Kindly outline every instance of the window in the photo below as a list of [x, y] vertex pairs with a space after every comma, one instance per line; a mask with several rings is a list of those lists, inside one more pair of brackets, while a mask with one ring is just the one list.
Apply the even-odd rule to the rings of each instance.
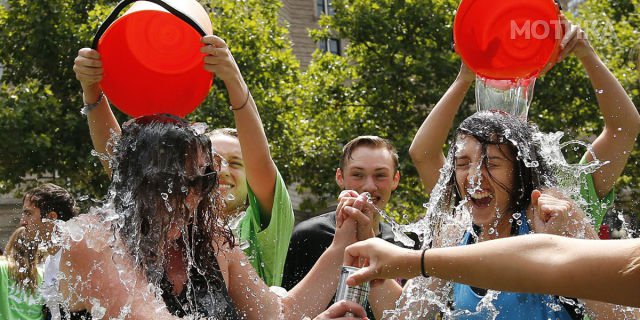
[[330, 15], [334, 15], [335, 13], [331, 3], [331, 0], [316, 0], [316, 12], [318, 16], [322, 15], [323, 14]]
[[318, 46], [319, 44], [319, 49], [324, 52], [329, 52], [337, 55], [341, 55], [341, 44], [339, 39], [330, 38], [328, 39], [324, 39], [319, 41]]

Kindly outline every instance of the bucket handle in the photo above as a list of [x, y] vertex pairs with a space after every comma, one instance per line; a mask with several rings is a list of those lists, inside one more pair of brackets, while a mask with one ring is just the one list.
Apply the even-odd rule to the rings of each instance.
[[[128, 5], [139, 0], [123, 0], [116, 5], [116, 6], [106, 19], [102, 22], [95, 35], [92, 44], [91, 49], [97, 49], [97, 47], [99, 40], [108, 27], [114, 22], [121, 11]], [[144, 0], [158, 5], [165, 9], [175, 16], [179, 18], [188, 24], [196, 30], [201, 36], [205, 36], [206, 33], [200, 24], [184, 13], [176, 9], [162, 0]]]

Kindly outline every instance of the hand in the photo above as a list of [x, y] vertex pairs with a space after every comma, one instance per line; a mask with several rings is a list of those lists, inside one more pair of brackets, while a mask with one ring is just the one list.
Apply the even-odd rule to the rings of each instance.
[[352, 244], [357, 241], [357, 222], [352, 219], [346, 219], [341, 226], [336, 226], [336, 231], [331, 246], [337, 246], [340, 250], [344, 250], [348, 245]]
[[82, 88], [85, 93], [92, 91], [91, 93], [99, 94], [100, 88], [99, 84], [103, 77], [103, 68], [99, 52], [90, 48], [83, 48], [78, 51], [78, 55], [75, 59], [73, 69], [76, 75], [76, 79], [80, 81]]
[[[369, 201], [368, 194], [364, 193], [359, 195], [354, 191], [342, 191], [340, 201], [338, 205], [336, 217], [336, 226], [340, 225], [347, 219], [354, 219], [357, 223], [357, 240], [361, 241], [375, 236], [372, 226], [373, 216], [377, 209], [374, 204]], [[354, 195], [358, 195], [355, 197], [351, 197]]]
[[214, 35], [209, 35], [202, 38], [201, 42], [205, 44], [200, 51], [206, 55], [204, 58], [204, 69], [215, 74], [215, 75], [226, 83], [236, 81], [242, 79], [240, 71], [224, 40]]
[[356, 191], [352, 190], [342, 190], [338, 198], [338, 204], [336, 210], [336, 225], [341, 226], [343, 222], [347, 217], [342, 214], [342, 208], [347, 202], [350, 206], [359, 195]]
[[457, 77], [457, 79], [467, 82], [471, 82], [475, 81], [476, 77], [476, 74], [463, 62], [462, 61], [459, 73]]
[[594, 52], [588, 40], [585, 32], [578, 26], [573, 24], [562, 15], [561, 14], [560, 19], [565, 33], [561, 42], [561, 51], [558, 57], [558, 62], [563, 60], [572, 53], [578, 58], [582, 58], [590, 53]]
[[570, 200], [565, 198], [562, 194], [557, 191], [549, 189], [542, 192], [538, 190], [533, 190], [531, 198], [531, 204], [533, 211], [533, 228], [536, 233], [543, 233], [574, 237], [582, 233], [583, 235], [588, 225], [589, 225], [583, 212]]
[[372, 238], [349, 246], [345, 249], [344, 260], [344, 265], [352, 266], [360, 261], [368, 261], [369, 265], [362, 268], [347, 278], [347, 285], [354, 286], [366, 282], [382, 279], [388, 279], [403, 278], [407, 279], [415, 277], [420, 274], [420, 251], [405, 249], [378, 238]]
[[560, 17], [561, 27], [564, 33], [560, 46], [560, 53], [555, 61], [550, 61], [540, 73], [540, 75], [546, 74], [555, 64], [560, 62], [573, 53], [577, 58], [581, 59], [594, 51], [588, 40], [585, 32], [578, 26], [573, 24], [562, 15]]
[[[343, 300], [335, 303], [322, 313], [313, 319], [316, 320], [357, 320], [366, 319], [366, 313], [363, 307], [357, 303], [352, 301]], [[350, 313], [354, 316], [346, 316], [346, 313]]]

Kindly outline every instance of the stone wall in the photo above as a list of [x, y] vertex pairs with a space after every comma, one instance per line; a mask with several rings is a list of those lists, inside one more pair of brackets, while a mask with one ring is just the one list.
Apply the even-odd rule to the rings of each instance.
[[283, 0], [283, 6], [280, 13], [280, 19], [288, 28], [293, 47], [293, 52], [300, 62], [301, 68], [304, 69], [308, 66], [312, 55], [317, 47], [316, 43], [309, 37], [308, 29], [312, 29], [317, 28], [318, 15], [316, 12], [316, 0]]

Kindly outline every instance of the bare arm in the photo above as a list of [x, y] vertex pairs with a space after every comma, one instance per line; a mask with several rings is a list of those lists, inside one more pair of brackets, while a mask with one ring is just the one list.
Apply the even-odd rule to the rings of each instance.
[[247, 180], [249, 185], [255, 194], [260, 204], [262, 213], [270, 216], [274, 198], [277, 169], [271, 157], [267, 138], [255, 103], [237, 65], [226, 44], [223, 40], [215, 36], [206, 36], [201, 40], [206, 44], [201, 51], [209, 55], [205, 59], [205, 69], [213, 72], [223, 80], [229, 94], [230, 103], [233, 109], [237, 130], [246, 171]]
[[[583, 298], [636, 307], [640, 307], [640, 268], [627, 272], [630, 262], [640, 255], [640, 241], [636, 239], [607, 241], [574, 239], [552, 235], [534, 234], [493, 240], [466, 246], [430, 249], [426, 252], [424, 260], [426, 272], [435, 277], [467, 284], [478, 287], [506, 291], [540, 293]], [[374, 238], [348, 247], [346, 253], [358, 258], [369, 257], [372, 264], [350, 278], [350, 284], [378, 278], [413, 277], [420, 275], [421, 252], [386, 245]]]
[[[621, 174], [634, 147], [636, 138], [640, 132], [640, 116], [632, 101], [613, 74], [600, 59], [586, 38], [585, 32], [575, 25], [570, 25], [569, 31], [563, 40], [563, 48], [562, 57], [572, 53], [580, 60], [587, 73], [596, 94], [599, 108], [604, 120], [604, 129], [592, 144], [595, 155], [600, 161], [609, 161], [609, 164], [603, 166], [592, 174], [597, 194], [601, 198], [607, 195], [613, 187], [617, 179]], [[593, 161], [593, 156], [588, 151], [585, 155], [587, 161]]]
[[[102, 63], [100, 60], [100, 54], [95, 50], [88, 48], [79, 49], [78, 55], [75, 60], [73, 69], [76, 74], [76, 78], [80, 81], [83, 91], [83, 100], [85, 104], [93, 104], [98, 100], [102, 90], [99, 83], [102, 79], [103, 73]], [[117, 135], [121, 135], [121, 129], [108, 103], [108, 99], [104, 96], [97, 107], [87, 113], [87, 119], [91, 137], [94, 148], [98, 153], [111, 156], [112, 152], [112, 147], [110, 143], [112, 132]], [[111, 169], [107, 160], [101, 157], [100, 161], [108, 175], [111, 176]]]
[[322, 255], [304, 279], [289, 291], [288, 295], [279, 302], [277, 296], [269, 290], [253, 269], [242, 252], [237, 247], [228, 259], [229, 263], [229, 293], [234, 301], [235, 305], [251, 319], [278, 319], [281, 310], [285, 319], [293, 319], [298, 320], [305, 316], [313, 317], [324, 311], [335, 293], [345, 246], [354, 242], [356, 235], [356, 222], [349, 218], [342, 226], [337, 228], [335, 237], [331, 245]]
[[418, 172], [426, 193], [430, 193], [432, 189], [436, 184], [440, 174], [439, 170], [444, 166], [445, 158], [442, 149], [446, 141], [449, 131], [452, 127], [455, 116], [464, 98], [467, 91], [475, 79], [475, 75], [463, 64], [459, 73], [456, 79], [447, 91], [429, 114], [419, 129], [410, 147], [409, 152], [413, 162]]

